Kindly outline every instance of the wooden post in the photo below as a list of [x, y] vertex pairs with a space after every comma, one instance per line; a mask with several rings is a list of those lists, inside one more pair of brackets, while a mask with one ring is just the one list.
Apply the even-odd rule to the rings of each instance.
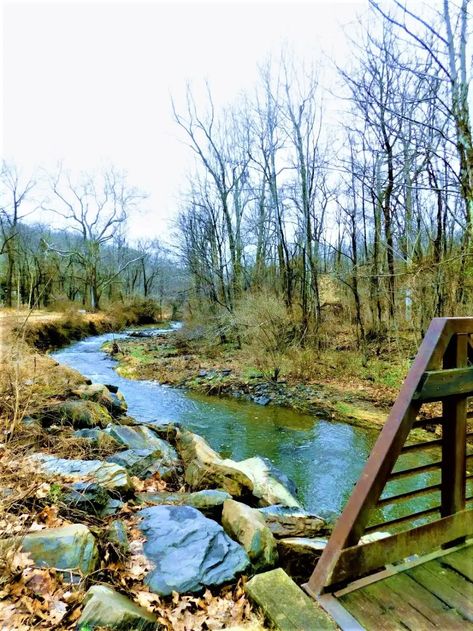
[[[442, 403], [444, 420], [442, 432], [442, 470], [441, 493], [441, 516], [445, 517], [465, 509], [466, 463], [466, 429], [467, 397], [460, 395], [446, 398]], [[468, 334], [457, 334], [452, 336], [444, 357], [444, 368], [460, 368], [467, 366], [468, 346]]]

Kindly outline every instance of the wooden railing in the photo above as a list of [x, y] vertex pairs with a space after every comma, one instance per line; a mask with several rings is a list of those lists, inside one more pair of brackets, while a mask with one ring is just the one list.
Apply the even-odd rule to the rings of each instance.
[[[467, 488], [473, 476], [473, 455], [467, 453], [467, 443], [472, 434], [467, 432], [467, 400], [473, 393], [473, 318], [434, 318], [431, 323], [404, 384], [355, 488], [305, 589], [314, 597], [403, 559], [413, 554], [423, 555], [473, 535], [473, 509], [469, 508], [472, 498]], [[409, 432], [429, 424], [441, 425], [441, 439], [434, 433], [431, 440], [409, 444]], [[424, 404], [439, 401], [443, 404], [441, 417], [423, 419], [418, 416]], [[420, 511], [409, 509], [409, 502], [430, 495], [438, 495], [438, 502]], [[427, 462], [422, 462], [406, 468], [402, 466], [402, 456], [408, 454], [428, 454]], [[361, 536], [379, 530], [390, 532], [390, 537], [360, 544]], [[400, 480], [404, 482], [417, 481], [416, 485], [393, 494], [385, 486]], [[393, 518], [385, 518], [386, 506], [407, 505], [407, 512]]]

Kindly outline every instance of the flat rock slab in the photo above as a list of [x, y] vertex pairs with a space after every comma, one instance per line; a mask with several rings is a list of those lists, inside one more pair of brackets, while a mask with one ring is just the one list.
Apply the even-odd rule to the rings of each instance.
[[115, 629], [127, 629], [135, 631], [152, 631], [165, 628], [158, 624], [155, 616], [126, 597], [108, 586], [102, 585], [94, 585], [87, 592], [84, 598], [84, 607], [77, 624], [78, 631], [92, 630], [97, 627]]
[[245, 589], [248, 595], [261, 609], [266, 618], [270, 621], [274, 628], [280, 631], [311, 631], [336, 630], [338, 625], [320, 608], [318, 604], [306, 595], [282, 569], [279, 568], [265, 573], [256, 575], [246, 584]]
[[293, 482], [273, 465], [269, 460], [261, 457], [255, 457], [235, 463], [236, 467], [245, 474], [252, 480], [253, 490], [253, 495], [260, 500], [260, 505], [266, 506], [276, 504], [293, 507], [300, 507], [300, 504], [295, 495], [296, 490]]
[[161, 438], [149, 428], [145, 426], [136, 426], [112, 425], [107, 428], [107, 432], [118, 442], [124, 445], [129, 449], [151, 449], [155, 452], [159, 452], [160, 456], [169, 465], [177, 463], [179, 459], [176, 450], [166, 441]]
[[50, 425], [54, 423], [62, 425], [68, 425], [77, 428], [104, 427], [112, 422], [112, 418], [108, 410], [103, 406], [97, 402], [85, 400], [68, 400], [48, 408], [40, 412], [41, 423], [45, 425]]
[[159, 472], [160, 477], [165, 480], [173, 475], [175, 471], [173, 467], [166, 464], [169, 460], [164, 460], [161, 456], [163, 450], [145, 449], [129, 449], [112, 455], [106, 458], [106, 462], [113, 463], [122, 466], [132, 475], [142, 479], [145, 479]]
[[222, 459], [200, 435], [184, 430], [177, 433], [176, 441], [177, 447], [185, 466], [185, 480], [194, 489], [204, 489], [212, 486], [223, 489], [231, 495], [238, 497], [251, 494], [253, 490], [253, 483], [247, 474], [239, 468], [237, 463], [229, 459]]
[[307, 512], [297, 507], [288, 507], [279, 505], [275, 505], [259, 509], [269, 527], [274, 535], [279, 538], [288, 537], [315, 537], [319, 535], [329, 533], [329, 528], [325, 521], [321, 517]]
[[84, 400], [88, 400], [96, 402], [107, 408], [114, 416], [118, 416], [127, 412], [127, 404], [123, 394], [116, 388], [112, 386], [107, 386], [103, 384], [91, 384], [89, 385], [81, 385], [72, 393]]
[[136, 496], [139, 501], [157, 505], [170, 505], [181, 506], [179, 505], [189, 506], [204, 511], [211, 510], [215, 508], [223, 506], [224, 500], [231, 499], [231, 495], [224, 491], [216, 490], [203, 490], [198, 492], [186, 493], [159, 492], [155, 493], [138, 493]]
[[249, 558], [241, 546], [228, 537], [221, 526], [212, 520], [208, 519], [197, 510], [187, 506], [157, 506], [143, 509], [138, 514], [142, 519], [139, 527], [147, 539], [144, 545], [144, 554], [155, 567], [146, 577], [145, 581], [150, 590], [161, 595], [168, 595], [175, 591], [181, 593], [201, 591], [205, 586], [218, 585], [233, 579], [249, 566]]
[[259, 570], [272, 567], [275, 565], [278, 558], [277, 546], [275, 538], [266, 524], [264, 519], [259, 511], [234, 500], [230, 499], [225, 501], [222, 516], [222, 524], [226, 532], [243, 546], [249, 557], [254, 569]]
[[80, 571], [84, 576], [95, 570], [98, 562], [98, 551], [95, 538], [86, 526], [82, 524], [76, 524], [57, 528], [41, 530], [29, 534], [24, 537], [21, 544], [22, 551], [29, 553], [36, 565], [43, 567], [51, 567], [63, 570]]
[[58, 458], [47, 454], [34, 454], [29, 458], [38, 465], [42, 471], [54, 475], [79, 481], [90, 481], [111, 490], [127, 490], [131, 485], [126, 469], [118, 465], [97, 460], [78, 460]]

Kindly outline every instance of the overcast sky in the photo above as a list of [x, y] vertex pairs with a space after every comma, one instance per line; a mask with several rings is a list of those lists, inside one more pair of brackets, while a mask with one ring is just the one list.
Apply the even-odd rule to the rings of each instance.
[[87, 169], [110, 163], [128, 171], [130, 182], [149, 192], [146, 213], [131, 223], [130, 236], [168, 237], [178, 205], [179, 191], [190, 163], [190, 151], [182, 144], [179, 130], [171, 118], [170, 94], [179, 99], [188, 80], [198, 84], [208, 79], [217, 104], [231, 101], [243, 91], [251, 89], [256, 79], [257, 67], [270, 53], [277, 54], [283, 45], [293, 48], [296, 54], [310, 61], [329, 57], [341, 62], [350, 54], [344, 30], [367, 5], [367, 1], [317, 1], [276, 3], [272, 2], [149, 2], [70, 2], [63, 0], [58, 3], [3, 1], [3, 156], [25, 169], [43, 166], [50, 168], [61, 159], [70, 169]]

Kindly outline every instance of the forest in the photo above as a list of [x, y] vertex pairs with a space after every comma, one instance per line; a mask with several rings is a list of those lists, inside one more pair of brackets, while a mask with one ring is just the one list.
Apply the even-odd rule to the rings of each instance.
[[58, 630], [287, 631], [471, 628], [471, 570], [473, 335], [473, 131], [472, 114], [473, 24], [470, 0], [443, 0], [421, 3], [370, 0], [357, 21], [344, 26], [350, 53], [342, 64], [325, 57], [303, 58], [283, 42], [257, 65], [257, 80], [225, 101], [203, 72], [168, 98], [175, 142], [185, 147], [189, 168], [183, 171], [168, 224], [160, 223], [164, 209], [148, 207], [149, 194], [114, 162], [75, 171], [64, 161], [32, 170], [5, 157], [0, 170], [0, 631]]
[[[1, 287], [3, 305], [45, 306], [54, 301], [72, 301], [95, 311], [105, 303], [138, 294], [179, 301], [193, 314], [210, 315], [220, 335], [245, 329], [246, 313], [272, 303], [278, 317], [291, 322], [291, 343], [318, 346], [333, 319], [350, 322], [357, 344], [406, 328], [422, 333], [433, 316], [468, 314], [472, 304], [471, 265], [473, 206], [473, 154], [469, 86], [470, 60], [468, 3], [444, 2], [442, 8], [421, 16], [394, 2], [392, 13], [372, 1], [369, 27], [359, 24], [349, 67], [336, 69], [336, 79], [329, 91], [316, 63], [296, 59], [287, 51], [261, 65], [258, 86], [223, 108], [215, 108], [210, 85], [205, 88], [205, 98], [196, 99], [189, 85], [186, 103], [172, 103], [175, 121], [195, 158], [195, 170], [183, 179], [180, 204], [171, 248], [155, 240], [127, 243], [126, 221], [138, 221], [145, 194], [129, 184], [125, 174], [113, 167], [74, 176], [61, 167], [54, 173], [23, 174], [19, 167], [4, 162], [1, 175]], [[177, 264], [182, 271], [176, 284], [167, 271]]]

